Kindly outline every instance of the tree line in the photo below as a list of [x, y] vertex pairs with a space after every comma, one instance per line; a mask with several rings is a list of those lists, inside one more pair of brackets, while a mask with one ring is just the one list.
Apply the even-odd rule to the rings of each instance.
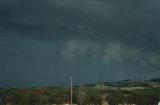
[[154, 89], [155, 88], [151, 89], [137, 90], [119, 90], [111, 91], [109, 95], [107, 96], [109, 104], [110, 105], [126, 104], [131, 105], [129, 104], [144, 105], [158, 105], [158, 103], [160, 100], [160, 89], [158, 88]]
[[[157, 105], [157, 104], [160, 100], [160, 89], [158, 88], [153, 88], [141, 90], [120, 90], [122, 89], [114, 90], [103, 89], [87, 88], [88, 87], [84, 88], [75, 87], [73, 91], [73, 103], [80, 105], [103, 105], [101, 104], [105, 101], [109, 103], [109, 105], [127, 104], [146, 105]], [[0, 105], [50, 105], [54, 104], [59, 105], [66, 103], [70, 103], [70, 88], [64, 87], [48, 87], [44, 88], [0, 88]]]

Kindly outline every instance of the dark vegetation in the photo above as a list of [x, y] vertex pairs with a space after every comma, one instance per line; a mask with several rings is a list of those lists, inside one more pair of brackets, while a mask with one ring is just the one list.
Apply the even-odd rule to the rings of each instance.
[[[148, 81], [138, 80], [125, 80], [121, 82], [108, 82], [91, 84], [87, 84], [80, 86], [78, 85], [73, 87], [73, 102], [74, 104], [83, 105], [102, 105], [103, 102], [108, 102], [109, 105], [120, 105], [118, 104], [124, 105], [122, 104], [129, 105], [133, 104], [140, 105], [157, 105], [157, 104], [160, 100], [160, 85], [159, 78], [155, 79], [152, 79]], [[0, 105], [51, 105], [55, 104], [57, 105], [61, 105], [65, 103], [70, 103], [70, 88], [68, 87], [44, 87], [42, 88], [0, 88]], [[143, 87], [139, 89], [135, 88], [133, 90], [133, 87], [138, 87]], [[127, 86], [127, 89], [122, 88]]]
[[[102, 105], [103, 102], [106, 101], [110, 104], [108, 105], [115, 105], [127, 103], [126, 104], [146, 105], [157, 105], [160, 99], [160, 88], [154, 88], [139, 90], [119, 90], [121, 89], [113, 90], [102, 89], [88, 88], [81, 88], [76, 87], [75, 89], [74, 87], [73, 99], [73, 103], [75, 103], [79, 105], [86, 105], [90, 104], [95, 105]], [[66, 87], [61, 87], [57, 88], [51, 87], [48, 87], [44, 88], [10, 88], [6, 89], [2, 88], [0, 90], [0, 104], [3, 105], [50, 105], [55, 104], [59, 105], [70, 102], [70, 89]]]
[[[70, 101], [70, 88], [64, 87], [55, 88], [53, 87], [48, 87], [44, 88], [11, 88], [7, 89], [1, 88], [0, 91], [0, 100], [2, 105], [38, 105], [50, 105], [55, 104], [60, 105], [65, 103], [69, 103]], [[73, 99], [73, 103], [79, 104], [82, 105], [91, 104], [89, 103], [100, 104], [98, 105], [102, 104], [102, 96], [104, 96], [106, 92], [103, 92], [106, 90], [100, 90], [87, 88], [79, 90], [81, 89], [77, 88], [74, 88]]]
[[129, 90], [131, 91], [121, 90], [111, 91], [109, 96], [108, 94], [108, 100], [110, 105], [118, 105], [119, 103], [123, 104], [124, 103], [129, 104], [144, 105], [157, 105], [160, 99], [160, 89], [156, 88], [157, 89], [152, 89], [136, 90]]

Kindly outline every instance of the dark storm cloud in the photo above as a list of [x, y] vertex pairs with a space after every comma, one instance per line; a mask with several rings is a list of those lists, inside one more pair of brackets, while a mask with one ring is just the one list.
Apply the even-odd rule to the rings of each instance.
[[[109, 80], [113, 80], [112, 74], [115, 76], [115, 80], [139, 76], [140, 78], [142, 73], [144, 78], [159, 76], [160, 60], [160, 29], [159, 31], [160, 23], [160, 2], [156, 0], [86, 0], [13, 0], [0, 0], [0, 37], [2, 44], [0, 45], [2, 53], [0, 56], [4, 65], [3, 70], [4, 68], [3, 75], [4, 79], [2, 82], [5, 84], [15, 83], [15, 81], [20, 82], [16, 84], [28, 83], [32, 81], [36, 82], [36, 77], [40, 85], [42, 80], [45, 84], [49, 80], [51, 81], [58, 78], [64, 79], [73, 74], [80, 80], [102, 80], [107, 76]], [[59, 77], [63, 73], [63, 78]], [[49, 78], [53, 75], [54, 73], [54, 78]], [[12, 73], [9, 70], [13, 68]], [[36, 73], [40, 71], [40, 75]], [[92, 71], [92, 75], [88, 76]], [[44, 74], [44, 68], [46, 71]], [[16, 76], [18, 72], [19, 76]], [[104, 74], [101, 77], [100, 74]], [[19, 81], [21, 77], [22, 81]]]
[[145, 0], [137, 1], [131, 1], [105, 0], [107, 1], [101, 0], [80, 0], [82, 1], [74, 0], [44, 0], [46, 1], [38, 0], [33, 1], [29, 0], [14, 0], [10, 1], [9, 0], [5, 1], [1, 1], [0, 13], [1, 21], [1, 30], [5, 32], [9, 31], [21, 34], [30, 35], [34, 37], [38, 37], [51, 39], [58, 38], [66, 38], [70, 37], [77, 38], [89, 38], [102, 40], [103, 39], [113, 40], [130, 41], [134, 42], [136, 40], [140, 44], [142, 42], [146, 43], [150, 39], [157, 42], [159, 41], [159, 27], [160, 23], [159, 19], [160, 17], [160, 13], [159, 2], [155, 0], [153, 1], [143, 1]]
[[87, 40], [104, 41], [115, 41], [123, 43], [127, 45], [132, 46], [138, 47], [142, 50], [150, 51], [159, 52], [160, 40], [160, 33], [159, 29], [160, 25], [160, 8], [159, 6], [160, 2], [155, 0], [151, 1], [147, 0], [135, 1], [131, 1], [123, 0], [125, 1], [113, 0], [80, 0], [82, 1], [74, 0], [44, 0], [46, 1], [38, 0], [33, 1], [29, 0], [2, 0], [0, 3], [0, 17], [1, 23], [0, 25], [1, 33], [14, 33], [18, 35], [22, 35], [31, 36], [43, 40], [47, 40], [52, 41], [60, 39], [77, 39], [81, 38]]

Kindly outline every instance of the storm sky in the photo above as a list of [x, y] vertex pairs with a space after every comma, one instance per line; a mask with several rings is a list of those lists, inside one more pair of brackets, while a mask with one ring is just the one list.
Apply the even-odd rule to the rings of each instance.
[[69, 77], [72, 76], [75, 84], [91, 83], [109, 81], [118, 81], [131, 78], [132, 79], [148, 79], [158, 77], [160, 77], [160, 1], [156, 0], [0, 0], [0, 86], [3, 87], [26, 86], [50, 86], [65, 85], [69, 84]]

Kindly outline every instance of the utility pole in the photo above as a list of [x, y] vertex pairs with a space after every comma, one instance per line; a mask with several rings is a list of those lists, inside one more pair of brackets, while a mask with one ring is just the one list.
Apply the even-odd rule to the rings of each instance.
[[70, 101], [71, 105], [72, 105], [73, 97], [73, 92], [72, 88], [73, 90], [72, 85], [72, 77], [70, 77], [70, 79], [71, 85], [70, 83], [71, 87], [71, 101], [70, 99], [71, 103]]

